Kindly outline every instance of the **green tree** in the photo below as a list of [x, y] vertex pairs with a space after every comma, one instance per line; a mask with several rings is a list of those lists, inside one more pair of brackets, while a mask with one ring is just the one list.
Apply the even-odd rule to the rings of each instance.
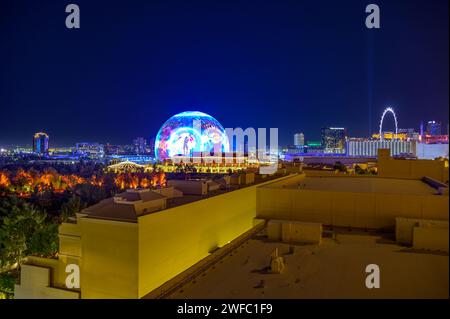
[[90, 205], [95, 204], [104, 199], [108, 197], [108, 195], [102, 187], [100, 187], [86, 183], [84, 184], [80, 184], [76, 185], [75, 190], [75, 194], [80, 197], [82, 201]]
[[14, 295], [14, 286], [16, 282], [18, 274], [15, 272], [10, 271], [8, 272], [0, 273], [0, 299], [12, 299]]
[[[3, 225], [0, 229], [0, 268], [3, 270], [7, 270], [17, 264], [19, 264], [26, 255], [26, 251], [27, 247], [26, 243], [26, 239], [23, 233], [12, 234], [11, 228], [7, 225]], [[9, 235], [13, 235], [12, 237]]]
[[336, 170], [340, 171], [341, 172], [347, 172], [347, 167], [339, 161], [338, 161], [333, 165], [333, 169]]
[[49, 223], [44, 225], [40, 228], [35, 231], [32, 236], [29, 243], [29, 250], [31, 254], [43, 256], [51, 256], [55, 255], [58, 250], [58, 224], [53, 223]]
[[3, 269], [10, 269], [20, 265], [23, 260], [27, 255], [34, 254], [47, 256], [54, 255], [58, 248], [58, 240], [57, 231], [58, 225], [47, 221], [47, 214], [36, 209], [33, 205], [22, 200], [12, 198], [6, 200], [0, 207], [0, 214], [2, 214], [0, 229], [0, 267]]
[[28, 245], [35, 231], [41, 228], [45, 224], [46, 214], [36, 210], [34, 206], [26, 202], [13, 200], [13, 205], [9, 205], [10, 211], [2, 219], [2, 224], [0, 227], [0, 267], [10, 267], [21, 262], [24, 257], [29, 253]]
[[74, 217], [76, 213], [80, 212], [81, 210], [85, 208], [85, 203], [77, 196], [73, 196], [73, 197], [69, 199], [69, 201], [63, 204], [61, 208], [61, 221], [66, 222], [70, 217]]
[[354, 170], [355, 168], [355, 173], [358, 174], [365, 174], [365, 170], [362, 169], [359, 165], [355, 165]]

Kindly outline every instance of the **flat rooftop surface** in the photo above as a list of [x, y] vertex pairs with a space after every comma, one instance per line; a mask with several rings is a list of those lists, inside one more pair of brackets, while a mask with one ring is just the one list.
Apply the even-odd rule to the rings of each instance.
[[352, 192], [384, 193], [399, 194], [415, 194], [420, 195], [435, 194], [436, 190], [427, 184], [419, 180], [396, 179], [373, 177], [356, 177], [307, 177], [303, 180], [286, 186], [287, 188], [291, 188], [311, 190]]
[[[277, 242], [269, 242], [264, 239], [252, 238], [229, 255], [208, 269], [204, 273], [182, 287], [169, 297], [174, 298], [291, 298], [449, 298], [449, 256], [413, 251], [409, 248], [396, 245], [394, 242], [373, 234], [361, 233], [354, 234], [342, 233], [334, 237], [324, 238], [321, 245], [293, 245], [293, 253], [289, 252], [289, 244]], [[271, 254], [275, 248], [279, 248], [279, 255], [284, 257], [286, 266], [282, 274], [270, 274], [265, 270], [269, 263]], [[368, 264], [377, 264], [380, 269], [380, 289], [368, 289], [365, 285], [366, 276], [365, 269]]]

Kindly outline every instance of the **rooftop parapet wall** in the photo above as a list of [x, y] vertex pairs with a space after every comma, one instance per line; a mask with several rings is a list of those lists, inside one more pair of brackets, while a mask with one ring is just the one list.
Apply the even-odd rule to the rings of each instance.
[[[356, 184], [348, 188], [356, 190], [346, 191], [337, 187], [327, 187], [322, 190], [318, 188], [313, 189], [284, 186], [281, 184], [258, 188], [257, 195], [257, 218], [294, 220], [308, 222], [317, 222], [327, 225], [373, 229], [394, 227], [396, 217], [418, 218], [425, 219], [448, 220], [448, 213], [449, 207], [448, 196], [436, 195], [433, 189], [428, 186], [421, 185], [421, 181], [396, 180], [399, 187], [403, 183], [405, 187], [410, 187], [409, 183], [420, 183], [415, 190], [410, 193], [405, 192], [401, 189], [394, 193], [388, 190], [376, 192], [370, 191], [370, 188], [358, 191]], [[342, 182], [349, 181], [364, 181], [360, 178], [342, 177], [327, 178]], [[298, 183], [298, 175], [290, 181], [283, 181], [288, 185]], [[325, 179], [315, 177], [313, 178], [324, 183], [330, 183]], [[431, 191], [421, 193], [424, 188]], [[370, 181], [377, 181], [371, 177]]]
[[445, 183], [448, 183], [449, 178], [448, 171], [448, 167], [446, 167], [445, 161], [437, 160], [399, 159], [395, 159], [386, 154], [385, 149], [379, 149], [378, 162], [378, 176], [381, 177], [397, 178], [416, 179], [420, 179], [426, 176]]
[[253, 227], [256, 214], [256, 189], [291, 177], [282, 177], [276, 180], [249, 186], [219, 195], [162, 211], [147, 215], [138, 218], [139, 236], [139, 297], [142, 297], [207, 256], [211, 251], [228, 243]]
[[138, 230], [137, 223], [123, 222], [90, 218], [82, 218], [79, 222], [81, 227], [82, 255], [82, 261], [80, 265], [81, 298], [137, 298], [138, 288]]
[[45, 266], [39, 266], [32, 264], [24, 264], [21, 268], [21, 283], [15, 285], [14, 293], [16, 299], [44, 299], [42, 298], [51, 299], [79, 299], [79, 291], [55, 288], [51, 281], [51, 272], [55, 270], [49, 266], [49, 262], [45, 261]]

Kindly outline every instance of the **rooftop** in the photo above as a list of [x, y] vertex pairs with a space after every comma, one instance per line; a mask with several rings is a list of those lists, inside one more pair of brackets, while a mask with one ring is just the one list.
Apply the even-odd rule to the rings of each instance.
[[[449, 278], [448, 268], [449, 262], [448, 255], [419, 252], [397, 245], [394, 241], [379, 234], [342, 231], [333, 237], [323, 238], [321, 245], [295, 245], [278, 242], [271, 242], [258, 235], [243, 244], [212, 267], [208, 268], [205, 272], [178, 289], [170, 298], [188, 299], [193, 298], [288, 298], [448, 298]], [[365, 285], [366, 274], [365, 267], [373, 262], [380, 267], [381, 288], [377, 289], [367, 289]], [[269, 264], [271, 254], [277, 247], [280, 255], [285, 258], [286, 267], [282, 274], [270, 274], [265, 271]]]
[[110, 219], [122, 221], [130, 221], [135, 222], [138, 216], [144, 213], [151, 212], [163, 207], [151, 204], [151, 202], [156, 200], [167, 199], [164, 195], [159, 194], [149, 189], [143, 190], [131, 190], [118, 194], [115, 196], [104, 200], [83, 210], [83, 213], [87, 214], [90, 217], [102, 219]]
[[397, 179], [373, 177], [347, 176], [340, 176], [338, 177], [306, 177], [302, 180], [285, 186], [286, 188], [312, 190], [322, 191], [345, 192], [378, 193], [403, 194], [423, 195], [436, 194], [437, 190], [420, 180]]
[[[218, 189], [212, 190], [205, 195], [190, 195], [184, 194], [180, 196], [167, 197], [159, 193], [157, 189], [131, 189], [104, 200], [83, 210], [82, 213], [87, 214], [87, 216], [93, 218], [132, 222], [137, 222], [137, 217], [154, 212], [190, 203], [196, 201], [226, 193], [245, 187], [251, 186], [274, 179], [281, 177], [274, 175], [247, 185], [227, 185]], [[212, 184], [219, 181], [220, 179], [213, 180], [205, 176], [203, 179], [191, 180], [194, 184], [199, 181], [204, 181]], [[190, 182], [183, 180], [173, 180], [175, 181]]]

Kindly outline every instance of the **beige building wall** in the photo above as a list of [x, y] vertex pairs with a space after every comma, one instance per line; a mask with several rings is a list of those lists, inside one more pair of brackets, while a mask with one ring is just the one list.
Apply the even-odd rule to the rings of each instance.
[[411, 245], [418, 249], [425, 249], [447, 251], [448, 253], [448, 237], [449, 221], [443, 221], [408, 218], [396, 218], [396, 242], [405, 245]]
[[267, 233], [269, 240], [281, 241], [291, 243], [319, 244], [321, 243], [322, 231], [322, 225], [318, 223], [300, 222], [285, 220], [269, 220], [267, 224]]
[[446, 165], [445, 161], [435, 160], [422, 160], [414, 159], [410, 160], [402, 159], [394, 159], [389, 156], [389, 150], [383, 149], [378, 149], [378, 176], [381, 177], [402, 178], [413, 179], [420, 179], [426, 176], [442, 182], [448, 182], [449, 178], [448, 168]]
[[439, 251], [447, 253], [449, 252], [449, 229], [447, 224], [447, 228], [439, 227], [414, 227], [413, 234], [413, 247], [416, 249], [420, 249], [434, 251]]
[[263, 187], [257, 189], [257, 217], [267, 219], [279, 219], [321, 223], [325, 225], [365, 228], [382, 228], [395, 226], [395, 217], [403, 217], [423, 219], [448, 220], [449, 207], [448, 196], [430, 195], [370, 193], [327, 191], [291, 188], [283, 188], [283, 184], [301, 183], [302, 176], [296, 176], [291, 180], [287, 180]]
[[16, 299], [44, 299], [42, 298], [51, 299], [79, 299], [79, 292], [74, 290], [71, 291], [52, 287], [51, 284], [51, 266], [59, 267], [56, 265], [51, 265], [47, 262], [46, 266], [40, 266], [25, 264], [21, 265], [21, 283], [15, 285], [14, 294]]
[[138, 227], [137, 223], [113, 221], [90, 218], [86, 218], [79, 219], [81, 229], [82, 253], [80, 268], [81, 296], [83, 299], [90, 298], [136, 298], [138, 293]]
[[207, 256], [214, 249], [225, 245], [254, 226], [254, 219], [256, 215], [256, 190], [266, 183], [251, 186], [216, 196], [140, 217], [138, 218], [139, 236], [139, 298], [144, 296], [167, 281]]
[[167, 206], [167, 199], [165, 198], [161, 198], [159, 199], [155, 199], [150, 201], [142, 202], [144, 201], [131, 202], [128, 204], [133, 205], [134, 205], [134, 210], [135, 208], [137, 214], [148, 213], [156, 211], [165, 209]]
[[163, 211], [139, 217], [138, 223], [139, 227], [139, 297], [142, 297], [165, 282], [207, 256], [213, 250], [226, 244], [252, 227], [256, 209], [256, 187], [250, 187], [207, 199], [198, 201]]
[[208, 192], [207, 182], [203, 180], [168, 180], [167, 184], [169, 187], [173, 187], [185, 194], [206, 195]]
[[322, 235], [322, 225], [319, 223], [297, 222], [290, 222], [288, 223], [282, 223], [282, 241], [285, 242], [297, 243], [316, 244], [320, 244]]

